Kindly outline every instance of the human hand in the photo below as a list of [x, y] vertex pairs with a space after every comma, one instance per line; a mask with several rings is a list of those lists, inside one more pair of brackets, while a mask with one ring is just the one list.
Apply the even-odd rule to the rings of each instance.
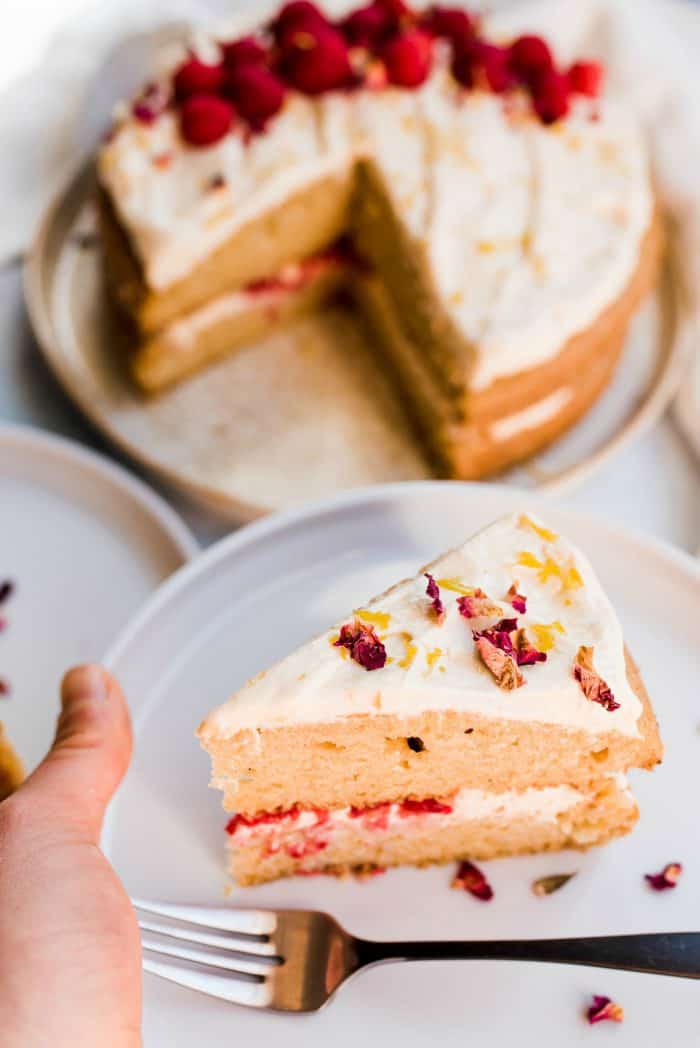
[[62, 710], [51, 751], [22, 787], [0, 805], [0, 1040], [4, 1048], [133, 1048], [140, 1045], [141, 983], [140, 941], [135, 914], [127, 895], [98, 845], [105, 808], [128, 767], [132, 746], [129, 712], [119, 686], [107, 672], [93, 665], [72, 669], [63, 680], [61, 695]]

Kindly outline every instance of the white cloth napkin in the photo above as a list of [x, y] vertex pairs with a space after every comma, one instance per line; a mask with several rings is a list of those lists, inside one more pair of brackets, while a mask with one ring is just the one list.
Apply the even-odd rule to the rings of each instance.
[[[0, 225], [0, 263], [26, 250], [41, 212], [83, 157], [91, 151], [108, 122], [112, 105], [147, 77], [154, 55], [165, 39], [184, 32], [188, 24], [228, 18], [236, 11], [245, 18], [278, 4], [272, 0], [101, 0], [67, 23], [34, 70], [0, 95], [0, 198], [4, 203], [3, 221]], [[525, 28], [540, 31], [551, 40], [564, 60], [577, 54], [599, 55], [605, 62], [609, 77], [626, 92], [647, 127], [652, 144], [656, 177], [663, 203], [676, 221], [686, 302], [684, 341], [697, 347], [675, 409], [677, 417], [700, 456], [700, 205], [700, 70], [696, 62], [700, 49], [700, 11], [685, 0], [507, 0], [499, 4], [491, 1], [489, 19], [493, 30], [506, 36]], [[325, 5], [337, 10], [352, 6], [348, 0], [332, 0]]]

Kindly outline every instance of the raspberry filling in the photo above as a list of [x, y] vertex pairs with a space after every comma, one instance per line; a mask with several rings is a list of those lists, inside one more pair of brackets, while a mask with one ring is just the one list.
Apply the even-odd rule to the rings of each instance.
[[297, 806], [278, 812], [263, 812], [254, 816], [234, 815], [226, 826], [226, 831], [232, 838], [261, 837], [264, 841], [264, 851], [267, 856], [283, 851], [291, 858], [300, 860], [319, 853], [328, 846], [333, 830], [346, 819], [359, 822], [364, 832], [387, 832], [392, 817], [403, 819], [450, 814], [454, 811], [452, 804], [433, 798], [419, 800], [408, 799], [398, 802], [331, 810], [319, 808], [302, 809]]
[[243, 290], [244, 294], [254, 296], [265, 294], [291, 292], [308, 285], [332, 269], [349, 264], [349, 259], [342, 245], [338, 244], [312, 257], [288, 265], [272, 276], [259, 279], [247, 285]]

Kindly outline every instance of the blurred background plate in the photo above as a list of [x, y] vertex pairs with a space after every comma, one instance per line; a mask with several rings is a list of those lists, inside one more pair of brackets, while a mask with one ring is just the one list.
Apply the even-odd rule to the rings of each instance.
[[9, 696], [0, 699], [0, 717], [28, 770], [42, 757], [52, 737], [58, 709], [58, 684], [65, 670], [74, 662], [100, 659], [105, 647], [157, 586], [197, 551], [196, 543], [183, 523], [161, 498], [121, 468], [69, 441], [20, 426], [0, 425], [0, 582], [11, 579], [17, 589], [1, 610], [7, 626], [0, 633], [0, 676], [10, 684]]
[[[94, 176], [90, 167], [79, 174], [49, 210], [39, 230], [25, 270], [25, 291], [31, 319], [43, 353], [59, 382], [88, 417], [117, 446], [172, 486], [228, 519], [241, 521], [348, 488], [391, 481], [425, 479], [431, 472], [408, 427], [388, 381], [349, 309], [334, 306], [240, 351], [158, 398], [146, 399], [131, 386], [124, 365], [128, 337], [112, 311], [104, 293], [93, 202]], [[579, 482], [659, 418], [679, 384], [683, 351], [678, 333], [682, 304], [673, 271], [673, 235], [659, 292], [645, 305], [632, 324], [625, 353], [610, 387], [590, 412], [556, 444], [500, 479], [528, 488], [559, 489]], [[257, 386], [260, 395], [251, 400], [250, 389]], [[317, 449], [310, 461], [308, 447]]]

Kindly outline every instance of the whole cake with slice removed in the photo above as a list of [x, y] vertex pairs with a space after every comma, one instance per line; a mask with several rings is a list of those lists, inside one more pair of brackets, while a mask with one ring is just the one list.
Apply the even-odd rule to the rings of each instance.
[[[307, 0], [296, 0], [237, 38], [213, 33], [182, 49], [129, 105], [123, 106], [97, 158], [107, 287], [135, 328], [131, 373], [142, 389], [155, 393], [295, 315], [314, 309], [341, 288], [351, 296], [438, 472], [468, 479], [503, 469], [552, 440], [585, 412], [608, 382], [624, 345], [629, 320], [657, 277], [662, 230], [642, 135], [630, 110], [603, 88], [601, 66], [588, 60], [559, 65], [545, 41], [532, 35], [504, 42], [460, 8], [411, 9], [401, 0], [375, 0], [335, 22]], [[352, 245], [343, 265], [327, 258], [342, 237]]]
[[620, 624], [590, 564], [576, 548], [530, 514], [523, 513], [501, 520], [373, 600], [248, 683], [200, 725], [199, 739], [212, 758], [212, 785], [223, 791], [224, 807], [234, 814], [228, 825], [232, 873], [242, 885], [296, 873], [332, 872], [518, 854], [603, 843], [631, 829], [639, 813], [624, 776], [628, 768], [654, 768], [662, 754], [657, 724], [637, 668], [626, 650]]

